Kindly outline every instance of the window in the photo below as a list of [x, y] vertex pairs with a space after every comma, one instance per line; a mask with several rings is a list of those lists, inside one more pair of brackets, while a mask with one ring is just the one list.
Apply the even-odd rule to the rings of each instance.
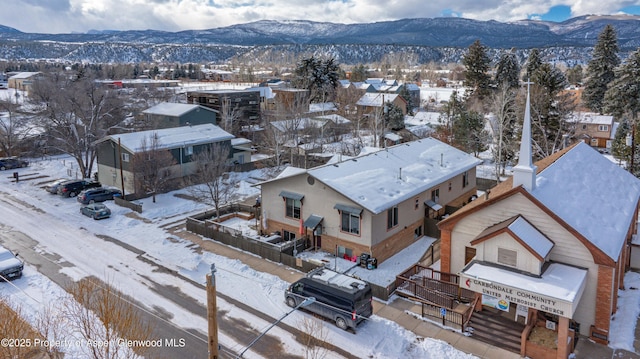
[[431, 200], [436, 203], [438, 203], [439, 197], [439, 189], [436, 189], [431, 191]]
[[398, 208], [399, 207], [395, 206], [391, 208], [390, 208], [387, 213], [388, 214], [387, 223], [387, 229], [390, 229], [398, 225]]
[[283, 230], [283, 236], [282, 236], [285, 241], [290, 241], [295, 239], [296, 238], [296, 234], [294, 232], [290, 232], [285, 230], [284, 232]]
[[416, 211], [419, 207], [419, 198], [416, 198], [415, 201], [414, 208]]
[[466, 171], [463, 173], [462, 180], [462, 187], [465, 188], [469, 183], [469, 175], [468, 171]]
[[122, 153], [122, 161], [125, 162], [129, 162], [130, 160], [130, 154], [126, 153]]
[[301, 201], [296, 199], [290, 198], [285, 198], [286, 202], [286, 217], [288, 217], [296, 219], [300, 219], [301, 217]]
[[360, 220], [360, 216], [356, 214], [345, 211], [341, 211], [341, 231], [355, 234], [359, 234]]
[[189, 146], [185, 148], [185, 155], [189, 156], [192, 155], [193, 155], [193, 146]]
[[422, 226], [418, 226], [414, 231], [414, 239], [418, 239], [418, 238], [422, 237], [423, 233], [423, 228]]
[[497, 261], [498, 263], [514, 267], [516, 267], [517, 263], [517, 252], [513, 250], [510, 250], [502, 248], [498, 248], [498, 256]]
[[452, 189], [452, 182], [449, 182], [448, 185], [448, 191], [451, 191]]
[[607, 125], [599, 125], [598, 130], [599, 131], [600, 131], [604, 132], [609, 131], [609, 126]]
[[347, 248], [342, 246], [338, 246], [338, 251], [337, 256], [340, 257], [344, 258], [347, 257], [351, 258], [353, 255], [353, 251], [351, 248]]
[[587, 129], [587, 125], [585, 124], [582, 125], [582, 130], [586, 130]]

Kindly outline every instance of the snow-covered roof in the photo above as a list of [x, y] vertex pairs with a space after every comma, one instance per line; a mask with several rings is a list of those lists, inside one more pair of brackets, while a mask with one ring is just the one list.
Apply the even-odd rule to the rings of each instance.
[[328, 102], [324, 103], [310, 103], [309, 106], [309, 113], [328, 112], [333, 111], [337, 111], [337, 109], [334, 103], [332, 102]]
[[253, 142], [251, 140], [244, 138], [235, 138], [231, 139], [231, 145], [234, 146], [238, 146], [250, 144]]
[[507, 227], [517, 236], [532, 250], [541, 257], [544, 258], [552, 250], [554, 244], [548, 238], [522, 217], [519, 216]]
[[337, 163], [314, 168], [306, 171], [312, 176], [371, 212], [376, 214], [410, 198], [478, 165], [482, 162], [471, 155], [432, 138], [424, 139], [390, 147], [384, 150]]
[[347, 124], [351, 122], [351, 121], [337, 114], [331, 114], [327, 115], [316, 116], [313, 118], [320, 119], [328, 120], [336, 124]]
[[403, 138], [401, 136], [395, 133], [391, 132], [384, 134], [384, 138], [389, 140], [392, 141], [399, 141]]
[[581, 142], [569, 150], [553, 163], [537, 174], [535, 187], [531, 193], [538, 200], [611, 258], [617, 260], [631, 224], [635, 219], [635, 213], [640, 197], [640, 180], [603, 156], [588, 145]]
[[199, 109], [200, 110], [215, 112], [215, 111], [206, 107], [199, 105], [178, 103], [162, 102], [143, 111], [144, 114], [164, 115], [169, 116], [177, 117], [185, 114], [191, 111]]
[[586, 112], [574, 112], [569, 116], [568, 121], [582, 124], [613, 125], [613, 116], [607, 115], [601, 115], [596, 113]]
[[380, 93], [366, 93], [357, 101], [356, 105], [374, 107], [382, 107], [384, 103], [388, 102], [392, 102], [399, 96], [398, 94]]
[[280, 132], [300, 131], [305, 129], [314, 128], [320, 128], [326, 124], [327, 120], [312, 118], [300, 118], [296, 119], [273, 121], [269, 123]]
[[117, 143], [119, 139], [122, 146], [132, 153], [135, 153], [141, 150], [141, 143], [143, 139], [147, 141], [147, 147], [150, 147], [151, 136], [158, 135], [159, 148], [168, 149], [186, 146], [191, 146], [224, 141], [234, 139], [233, 135], [225, 131], [221, 128], [212, 124], [201, 124], [203, 125], [185, 126], [172, 128], [143, 131], [123, 134], [111, 135], [102, 140], [110, 139]]
[[40, 74], [40, 72], [20, 72], [8, 78], [13, 79], [27, 79], [32, 77], [38, 74]]
[[306, 172], [306, 169], [292, 166], [287, 166], [277, 177], [276, 175], [275, 179], [279, 179], [286, 178], [301, 174]]

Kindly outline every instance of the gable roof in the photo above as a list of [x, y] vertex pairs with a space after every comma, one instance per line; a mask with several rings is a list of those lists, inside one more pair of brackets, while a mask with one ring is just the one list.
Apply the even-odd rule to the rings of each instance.
[[362, 106], [375, 107], [381, 107], [387, 102], [394, 102], [399, 95], [398, 94], [382, 93], [366, 93], [357, 101], [356, 105]]
[[575, 112], [570, 115], [567, 121], [581, 124], [612, 125], [614, 121], [613, 116], [609, 115], [601, 115], [597, 113], [587, 112]]
[[199, 105], [191, 104], [176, 103], [162, 102], [143, 111], [142, 113], [146, 114], [163, 115], [175, 117], [178, 117], [195, 110], [203, 110], [215, 113], [218, 111]]
[[509, 232], [513, 238], [541, 261], [546, 257], [553, 247], [554, 243], [530, 223], [520, 215], [518, 215], [488, 228], [478, 235], [470, 244], [474, 245], [494, 237], [500, 233]]
[[203, 124], [202, 125], [186, 126], [154, 130], [142, 131], [130, 133], [113, 135], [108, 136], [98, 142], [111, 140], [117, 143], [120, 139], [121, 146], [131, 153], [135, 153], [141, 150], [141, 143], [144, 138], [149, 146], [149, 139], [156, 133], [159, 141], [159, 148], [164, 149], [169, 149], [187, 146], [191, 146], [219, 142], [232, 139], [235, 137], [214, 124]]
[[640, 198], [640, 180], [601, 155], [585, 143], [580, 142], [575, 145], [550, 156], [536, 163], [538, 168], [535, 189], [530, 192], [520, 187], [513, 188], [512, 177], [491, 189], [490, 198], [481, 197], [470, 203], [439, 223], [440, 228], [451, 226], [467, 215], [492, 204], [516, 192], [526, 193], [582, 238], [589, 242], [613, 261], [617, 261], [629, 229], [635, 218], [636, 211]]
[[478, 165], [481, 161], [466, 153], [433, 138], [427, 138], [398, 145], [377, 152], [340, 162], [322, 166], [307, 170], [307, 173], [364, 208], [375, 214], [379, 213], [427, 190]]

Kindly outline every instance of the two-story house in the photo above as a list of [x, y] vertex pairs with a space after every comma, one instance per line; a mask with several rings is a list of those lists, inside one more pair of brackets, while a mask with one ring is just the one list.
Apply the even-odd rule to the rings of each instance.
[[[179, 179], [193, 174], [197, 169], [195, 161], [197, 154], [216, 144], [230, 148], [228, 161], [232, 161], [235, 155], [232, 145], [233, 136], [212, 123], [192, 126], [186, 126], [113, 135], [108, 136], [96, 142], [97, 150], [98, 179], [105, 185], [123, 188], [125, 194], [137, 197], [144, 195], [136, 192], [136, 170], [133, 159], [136, 154], [149, 149], [153, 137], [157, 137], [157, 149], [169, 151], [174, 159], [173, 163], [167, 163], [167, 172], [172, 178]], [[250, 157], [250, 153], [244, 148], [237, 151], [246, 152], [245, 156]], [[146, 148], [142, 146], [144, 140]]]
[[365, 93], [356, 103], [357, 112], [362, 116], [378, 116], [382, 117], [382, 113], [387, 102], [389, 102], [395, 105], [401, 109], [403, 114], [406, 115], [407, 111], [407, 103], [402, 97], [397, 94], [377, 93]]
[[310, 169], [289, 168], [276, 178], [261, 183], [263, 232], [270, 233], [280, 232], [287, 241], [309, 234], [314, 246], [351, 259], [365, 252], [382, 262], [424, 235], [426, 219], [444, 214], [446, 206], [460, 206], [476, 194], [476, 167], [481, 161], [470, 155], [432, 138], [428, 138], [392, 147], [347, 160]]
[[569, 120], [575, 123], [575, 132], [574, 137], [578, 140], [586, 143], [593, 147], [600, 148], [610, 148], [615, 133], [613, 132], [614, 124], [613, 116], [607, 115], [601, 115], [594, 113], [574, 113]]

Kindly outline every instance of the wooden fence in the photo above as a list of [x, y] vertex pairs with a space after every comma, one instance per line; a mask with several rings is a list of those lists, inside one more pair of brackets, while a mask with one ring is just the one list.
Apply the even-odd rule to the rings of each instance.
[[[222, 226], [212, 221], [198, 219], [195, 217], [189, 217], [186, 222], [186, 229], [191, 232], [198, 234], [204, 237], [213, 239], [224, 244], [255, 254], [263, 258], [279, 263], [307, 272], [320, 266], [313, 263], [302, 260], [294, 256], [294, 252], [301, 252], [310, 247], [308, 237], [301, 238], [296, 240], [282, 242], [276, 244], [244, 236], [241, 231]], [[211, 211], [196, 216], [202, 218], [211, 218]], [[252, 208], [250, 205], [245, 207]]]

